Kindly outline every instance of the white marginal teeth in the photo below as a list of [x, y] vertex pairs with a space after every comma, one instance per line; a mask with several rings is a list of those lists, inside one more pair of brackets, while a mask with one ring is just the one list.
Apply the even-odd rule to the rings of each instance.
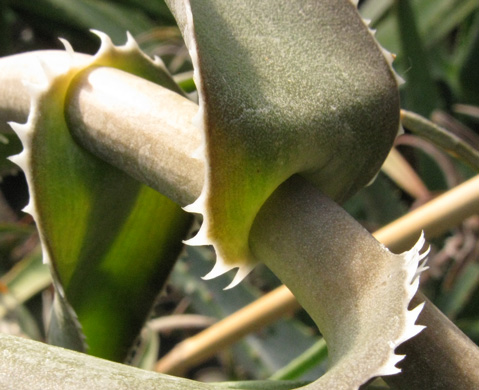
[[204, 194], [204, 190], [199, 197], [191, 204], [184, 207], [182, 208], [186, 211], [192, 213], [200, 214], [204, 214], [205, 206], [205, 200], [206, 196]]
[[15, 122], [10, 122], [8, 123], [12, 129], [17, 135], [20, 139], [21, 142], [24, 147], [30, 144], [30, 140], [31, 134], [32, 132], [31, 127], [28, 123], [24, 124], [20, 124]]
[[184, 207], [183, 208], [186, 212], [200, 214], [202, 214], [201, 207], [200, 207], [194, 203], [191, 204]]
[[101, 46], [107, 46], [108, 48], [112, 46], [113, 46], [111, 39], [108, 35], [101, 31], [94, 29], [90, 29], [90, 32], [99, 37], [101, 41]]
[[207, 280], [209, 280], [217, 277], [235, 268], [235, 266], [230, 266], [226, 264], [225, 264], [218, 256], [215, 264], [212, 270], [206, 275], [202, 277], [202, 279]]
[[419, 334], [422, 330], [426, 328], [425, 326], [421, 325], [414, 325], [416, 322], [426, 302], [422, 302], [422, 303], [415, 307], [415, 308], [411, 310], [410, 309], [408, 314], [410, 319], [413, 326], [411, 333], [408, 338], [414, 337], [415, 335]]
[[[405, 357], [405, 355], [400, 355], [392, 354], [388, 359], [388, 361], [384, 364], [382, 368], [375, 373], [375, 376], [386, 376], [393, 375], [397, 374], [401, 372], [401, 369], [397, 368], [396, 364], [403, 360]], [[391, 348], [395, 348], [395, 345], [390, 345]]]
[[204, 143], [197, 148], [193, 152], [191, 157], [195, 159], [196, 160], [203, 160], [206, 152], [205, 153], [205, 148]]
[[[44, 245], [42, 245], [42, 260], [44, 264], [49, 264], [51, 263], [49, 255], [47, 250], [46, 249]], [[62, 290], [63, 292], [63, 289]]]
[[139, 46], [137, 42], [128, 30], [127, 33], [127, 41], [124, 46], [126, 48], [128, 48], [136, 50], [140, 50]]
[[62, 43], [64, 47], [66, 52], [72, 57], [74, 53], [74, 51], [72, 45], [71, 46], [70, 42], [63, 38], [59, 38], [60, 42]]
[[155, 55], [154, 55], [152, 59], [155, 65], [160, 67], [166, 71], [167, 69], [167, 68], [163, 61], [159, 56]]
[[24, 212], [29, 214], [33, 216], [34, 214], [34, 206], [32, 201], [30, 198], [30, 202], [21, 210]]
[[100, 48], [97, 53], [96, 52], [95, 58], [100, 58], [107, 53], [112, 50], [114, 50], [114, 46], [112, 42], [110, 37], [106, 34], [100, 31], [93, 29], [89, 30], [99, 37], [101, 42], [100, 44]]
[[20, 167], [24, 172], [27, 167], [26, 160], [24, 154], [24, 152], [21, 153], [13, 156], [10, 156], [8, 159], [19, 167]]
[[[407, 298], [407, 306], [417, 292], [419, 281], [418, 277], [423, 270], [426, 269], [425, 262], [425, 258], [429, 252], [429, 248], [421, 254], [420, 252], [425, 244], [424, 234], [422, 233], [419, 239], [412, 249], [399, 255], [403, 258], [404, 264], [408, 273], [409, 279], [406, 286]], [[411, 310], [406, 309], [405, 323], [403, 333], [392, 343], [391, 347], [393, 351], [396, 347], [420, 333], [426, 327], [421, 325], [416, 325], [416, 322], [423, 308], [425, 303], [423, 302]], [[405, 357], [402, 355], [397, 355], [393, 353], [388, 362], [377, 375], [392, 375], [402, 371], [394, 366]]]
[[241, 265], [238, 269], [238, 270], [233, 280], [228, 286], [223, 289], [227, 290], [232, 288], [239, 284], [253, 269], [255, 267], [248, 265]]
[[[376, 43], [381, 50], [385, 59], [389, 65], [398, 85], [400, 85], [404, 84], [404, 80], [399, 76], [392, 66], [393, 63], [395, 58], [395, 55], [394, 55], [383, 47], [382, 46], [377, 40], [375, 37], [376, 33], [376, 29], [374, 29], [370, 27], [371, 21], [370, 19], [362, 18], [363, 23], [366, 25], [371, 35], [374, 39]], [[350, 0], [356, 7], [358, 3], [358, 0]]]
[[[42, 245], [42, 255], [44, 263], [52, 264], [53, 255], [49, 253], [49, 248], [46, 244], [43, 221], [38, 218], [42, 215], [38, 209], [40, 202], [35, 200], [36, 183], [33, 177], [32, 164], [38, 161], [32, 161], [31, 147], [33, 139], [37, 136], [35, 127], [43, 124], [43, 118], [50, 113], [43, 108], [43, 103], [53, 95], [58, 96], [56, 85], [66, 88], [71, 78], [79, 71], [92, 65], [105, 64], [111, 65], [116, 56], [127, 56], [135, 61], [142, 61], [140, 54], [145, 58], [150, 58], [142, 53], [131, 35], [128, 35], [128, 39], [124, 49], [114, 46], [110, 38], [105, 34], [98, 31], [92, 31], [101, 39], [101, 46], [96, 55], [92, 57], [75, 56], [73, 48], [67, 40], [60, 39], [68, 55], [67, 61], [53, 62], [43, 61], [37, 56], [32, 81], [24, 81], [25, 88], [30, 97], [30, 113], [26, 124], [10, 123], [10, 125], [20, 139], [24, 149], [20, 154], [10, 157], [11, 161], [18, 165], [24, 172], [27, 179], [30, 195], [30, 202], [23, 210], [34, 218], [38, 228]], [[62, 302], [71, 314], [71, 318], [77, 327], [80, 337], [84, 338], [81, 328], [71, 307], [66, 301], [63, 289], [56, 274], [55, 267], [51, 267], [55, 288], [57, 292], [56, 297], [63, 297]], [[161, 61], [158, 59], [151, 61], [152, 69], [159, 70]], [[62, 112], [62, 107], [55, 106]], [[160, 68], [166, 69], [163, 64]]]
[[254, 266], [248, 265], [227, 265], [220, 256], [217, 256], [216, 262], [212, 270], [206, 275], [201, 278], [207, 280], [213, 279], [222, 275], [230, 271], [235, 268], [238, 268], [236, 274], [231, 283], [224, 288], [224, 290], [230, 289], [236, 286], [253, 270]]
[[211, 241], [208, 237], [206, 227], [204, 223], [198, 232], [195, 236], [189, 239], [184, 241], [185, 244], [192, 246], [196, 246], [211, 245]]

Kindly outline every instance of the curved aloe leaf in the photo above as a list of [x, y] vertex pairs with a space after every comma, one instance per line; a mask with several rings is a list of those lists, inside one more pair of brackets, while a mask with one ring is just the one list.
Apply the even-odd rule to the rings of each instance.
[[[326, 374], [307, 389], [356, 389], [374, 376], [395, 374], [401, 371], [394, 365], [403, 358], [393, 353], [396, 347], [423, 329], [415, 324], [422, 305], [408, 312], [408, 306], [418, 287], [423, 239], [408, 253], [393, 255], [347, 217], [327, 198], [342, 202], [373, 179], [391, 147], [399, 126], [398, 79], [390, 66], [392, 58], [376, 42], [351, 1], [274, 1], [233, 3], [219, 0], [201, 1], [169, 1], [193, 58], [200, 105], [197, 123], [204, 131], [206, 178], [201, 196], [186, 210], [203, 214], [204, 222], [197, 236], [189, 242], [195, 245], [213, 244], [218, 261], [206, 278], [215, 277], [235, 267], [240, 268], [230, 287], [239, 282], [261, 258], [290, 288], [318, 325], [329, 346], [331, 367]], [[293, 199], [295, 188], [303, 185], [301, 181], [286, 179], [299, 172], [329, 197], [318, 197], [312, 207], [318, 226], [295, 225], [304, 215], [268, 215], [269, 205], [283, 191], [281, 199]], [[297, 244], [278, 242], [268, 232], [272, 226]], [[317, 232], [314, 242], [304, 242], [304, 229]], [[248, 238], [258, 212], [262, 214], [261, 223], [255, 224], [254, 242]], [[344, 235], [353, 245], [342, 245]], [[303, 199], [309, 203], [314, 196]]]
[[0, 386], [5, 389], [26, 390], [38, 389], [99, 390], [107, 389], [124, 390], [136, 389], [141, 390], [220, 390], [225, 388], [216, 385], [197, 382], [191, 380], [164, 375], [105, 360], [27, 339], [0, 334], [0, 347], [5, 358], [0, 359]]
[[30, 85], [32, 96], [32, 108], [26, 124], [11, 124], [22, 141], [24, 151], [11, 159], [24, 170], [28, 181], [31, 199], [25, 210], [34, 216], [42, 239], [44, 260], [50, 263], [57, 292], [50, 329], [50, 340], [55, 344], [89, 352], [94, 355], [120, 361], [125, 359], [182, 247], [181, 242], [189, 228], [191, 218], [170, 200], [95, 157], [77, 145], [71, 137], [64, 115], [64, 104], [71, 81], [82, 74], [82, 70], [94, 66], [112, 66], [127, 70], [179, 92], [178, 88], [167, 73], [159, 59], [152, 61], [143, 54], [130, 36], [125, 46], [115, 48], [105, 35], [99, 34], [102, 40], [101, 48], [95, 58], [71, 56], [71, 64], [62, 71], [52, 70], [48, 63], [44, 63], [45, 83], [40, 85]]
[[[294, 293], [298, 300], [313, 318], [327, 342], [330, 367], [327, 372], [306, 389], [356, 389], [373, 377], [396, 374], [401, 371], [395, 365], [405, 357], [395, 354], [395, 348], [421, 331], [423, 326], [414, 325], [423, 305], [419, 304], [410, 311], [408, 306], [417, 291], [420, 273], [425, 269], [423, 260], [428, 252], [420, 253], [424, 243], [423, 236], [410, 251], [396, 255], [380, 244], [364, 229], [331, 200], [319, 193], [307, 183], [295, 177], [280, 186], [262, 208], [252, 230], [255, 239], [252, 243], [252, 249]], [[280, 213], [286, 206], [290, 209], [290, 213]], [[274, 235], [267, 232], [272, 225], [275, 229]], [[323, 229], [324, 221], [328, 221], [327, 229]], [[307, 237], [309, 231], [315, 231], [314, 235]], [[310, 202], [308, 207], [303, 207], [304, 202]], [[281, 237], [289, 237], [287, 243]]]
[[[389, 328], [382, 325], [396, 319], [394, 316], [381, 315], [401, 308], [399, 320], [406, 318], [404, 332], [410, 335], [415, 334], [411, 318], [405, 308], [413, 286], [410, 283], [411, 268], [398, 274], [406, 277], [401, 281], [389, 277], [388, 267], [381, 267], [383, 254], [388, 264], [397, 260], [404, 265], [404, 260], [410, 256], [396, 256], [386, 253], [379, 243], [370, 241], [370, 236], [358, 224], [338, 215], [323, 214], [322, 210], [327, 203], [327, 209], [340, 209], [310, 186], [305, 186], [305, 180], [296, 179], [286, 192], [281, 187], [276, 190], [277, 198], [272, 202], [268, 201], [270, 208], [259, 215], [256, 221], [258, 228], [252, 230], [251, 243], [256, 251], [266, 252], [269, 264], [283, 268], [282, 276], [297, 296], [310, 296], [308, 310], [315, 310], [316, 305], [326, 303], [336, 318], [342, 314], [336, 296], [341, 292], [344, 297], [348, 291], [359, 291], [361, 294], [350, 294], [350, 307], [358, 314], [361, 308], [362, 320], [373, 326], [364, 326], [365, 322], [362, 322], [360, 327], [352, 315], [349, 326], [356, 330], [369, 331], [371, 344], [368, 346], [377, 358], [384, 345], [378, 329]], [[177, 191], [171, 191], [179, 202], [198, 196], [203, 169], [202, 162], [192, 157], [190, 151], [198, 145], [195, 130], [181, 121], [176, 122], [159, 121], [163, 124], [158, 130], [165, 145], [155, 150], [171, 150], [171, 157], [168, 161], [155, 160], [158, 170], [168, 171], [176, 180]], [[438, 315], [432, 314], [421, 322], [429, 326], [428, 335], [418, 344], [416, 338], [410, 342], [411, 348], [410, 362], [415, 365], [417, 357], [423, 356], [423, 367], [430, 368], [431, 359], [441, 362], [446, 356], [453, 355], [446, 367], [451, 369], [445, 374], [451, 378], [465, 378], [475, 380], [477, 371], [471, 368], [477, 360], [474, 360], [473, 351], [466, 358], [469, 370], [463, 370], [465, 364], [455, 365], [465, 348], [457, 348], [457, 339], [465, 337], [448, 321], [438, 321]], [[119, 131], [123, 136], [124, 141], [128, 134], [137, 130], [139, 138], [149, 139], [143, 129], [136, 129], [129, 117], [131, 101], [123, 101], [115, 106], [118, 113], [115, 117], [116, 122], [108, 131], [101, 132], [104, 122], [91, 121], [89, 116], [103, 118], [108, 110], [103, 106], [111, 101], [99, 103], [104, 94], [97, 92], [94, 85], [89, 85], [88, 80], [83, 81], [83, 91], [91, 89], [91, 101], [73, 102], [71, 112], [77, 111], [75, 119], [78, 124], [85, 122], [82, 130], [85, 134], [102, 134], [102, 137], [114, 139]], [[181, 113], [189, 120], [194, 115], [179, 104], [176, 112], [175, 107], [168, 104], [163, 95], [154, 93], [155, 88], [160, 91], [164, 89], [153, 86], [139, 95], [142, 104], [158, 98], [162, 102], [157, 107], [160, 112], [162, 108], [170, 112]], [[373, 286], [375, 280], [380, 282], [375, 285], [381, 287], [384, 280], [381, 281], [381, 273], [377, 272], [379, 267], [386, 271], [386, 284], [400, 285], [394, 296], [399, 299], [396, 301], [388, 294], [372, 294], [372, 301], [366, 301], [364, 299], [370, 291], [367, 286]], [[427, 379], [429, 386], [443, 382], [444, 364], [435, 364]], [[369, 359], [349, 359], [349, 368], [343, 372], [353, 380], [358, 365], [369, 366]], [[373, 245], [373, 253], [379, 256], [370, 256], [368, 262], [357, 261], [360, 257], [355, 255], [364, 252], [362, 242]], [[414, 378], [424, 377], [423, 371], [417, 370], [417, 366], [411, 372], [400, 376], [407, 385], [414, 382]], [[126, 153], [123, 151], [114, 151], [118, 143], [101, 144], [109, 153], [117, 153], [117, 160]], [[448, 342], [437, 345], [437, 327], [452, 337], [447, 337]], [[54, 379], [59, 377], [43, 375], [45, 370], [36, 371], [30, 378]], [[331, 284], [325, 290], [317, 276], [328, 277]], [[359, 240], [353, 240], [349, 228], [363, 232]], [[385, 357], [390, 357], [395, 347], [395, 339], [390, 341]], [[333, 248], [334, 256], [322, 257], [326, 247]], [[8, 379], [12, 366], [7, 360], [3, 371], [7, 372]], [[122, 72], [123, 80], [140, 79]], [[101, 76], [114, 71], [107, 68], [95, 70], [100, 71]], [[186, 184], [179, 178], [187, 172], [190, 180]], [[419, 293], [411, 305], [417, 305], [423, 299]], [[188, 131], [178, 131], [178, 122], [182, 122]], [[132, 146], [128, 142], [119, 142], [127, 147], [138, 148], [138, 142]], [[15, 91], [17, 95], [23, 93], [17, 80]], [[29, 68], [29, 55], [21, 58], [27, 60], [23, 67]], [[392, 304], [382, 309], [378, 303], [390, 302]], [[301, 253], [301, 256], [290, 257], [288, 252]], [[331, 232], [319, 242], [318, 235]], [[16, 367], [24, 371], [25, 364], [20, 362]], [[24, 384], [24, 375], [13, 375], [13, 379], [21, 378]], [[88, 150], [101, 155], [96, 148], [89, 147]], [[78, 376], [73, 375], [69, 365], [68, 373], [78, 381]], [[392, 264], [397, 272], [402, 266]], [[429, 353], [424, 353], [424, 345], [429, 347]], [[313, 299], [323, 293], [324, 299]], [[429, 301], [425, 307], [435, 308]], [[49, 52], [40, 54], [49, 59]], [[9, 69], [9, 74], [15, 77], [16, 73]], [[133, 106], [140, 111], [137, 100]], [[296, 279], [294, 273], [301, 272], [300, 277]], [[125, 165], [118, 162], [118, 166], [126, 169]], [[181, 387], [183, 384], [181, 381], [174, 382]], [[307, 285], [304, 278], [311, 278]], [[20, 356], [27, 356], [22, 349]], [[289, 283], [288, 277], [297, 283]], [[86, 148], [89, 143], [82, 140]], [[315, 313], [317, 319], [322, 313]], [[378, 372], [373, 366], [371, 372]], [[344, 333], [348, 338], [351, 332]], [[379, 276], [379, 280], [371, 276]], [[168, 94], [168, 98], [175, 94]], [[343, 330], [348, 328], [345, 326], [341, 328]], [[170, 135], [177, 133], [176, 137]]]
[[204, 220], [201, 230], [189, 243], [195, 245], [213, 244], [218, 262], [206, 278], [214, 277], [239, 266], [238, 274], [231, 286], [240, 281], [257, 263], [249, 248], [248, 239], [250, 228], [261, 206], [276, 188], [293, 174], [300, 173], [313, 182], [325, 193], [337, 201], [343, 201], [373, 179], [387, 155], [399, 129], [399, 102], [396, 77], [390, 66], [392, 57], [380, 48], [366, 25], [357, 13], [356, 6], [350, 0], [233, 2], [219, 0], [199, 1], [178, 1], [170, 0], [169, 4], [181, 28], [195, 66], [195, 79], [200, 98], [200, 110], [196, 121], [205, 133], [206, 178], [201, 197], [185, 210], [203, 214]]

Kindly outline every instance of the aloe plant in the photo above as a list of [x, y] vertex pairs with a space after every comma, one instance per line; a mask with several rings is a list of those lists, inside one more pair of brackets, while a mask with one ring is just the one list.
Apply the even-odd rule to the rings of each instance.
[[[393, 56], [381, 47], [351, 1], [252, 2], [240, 3], [215, 1], [167, 1], [183, 35], [193, 61], [199, 104], [190, 100], [172, 78], [159, 58], [146, 57], [130, 35], [125, 46], [114, 46], [105, 34], [99, 33], [102, 43], [96, 56], [77, 55], [65, 40], [65, 51], [24, 54], [1, 59], [3, 91], [0, 95], [1, 116], [18, 122], [11, 126], [22, 141], [23, 151], [12, 159], [27, 175], [31, 199], [25, 210], [35, 218], [42, 242], [44, 261], [49, 264], [56, 292], [49, 333], [50, 343], [123, 363], [131, 357], [136, 338], [182, 247], [193, 218], [180, 208], [203, 215], [202, 228], [188, 244], [213, 246], [218, 260], [206, 279], [239, 268], [230, 288], [240, 282], [258, 262], [263, 262], [286, 284], [314, 320], [328, 344], [330, 367], [326, 374], [303, 389], [357, 389], [374, 377], [399, 374], [397, 363], [405, 357], [394, 352], [398, 346], [417, 335], [424, 327], [415, 323], [424, 305], [416, 295], [426, 253], [423, 236], [412, 249], [399, 255], [391, 253], [335, 202], [344, 202], [375, 178], [400, 130], [399, 78], [391, 67]], [[99, 369], [141, 386], [141, 372], [99, 362]], [[234, 384], [202, 385], [154, 376], [166, 388], [220, 388]], [[447, 374], [469, 387], [479, 384], [476, 372], [467, 365], [466, 372]], [[12, 348], [14, 367], [23, 365], [16, 341], [5, 338], [6, 348]], [[439, 314], [428, 309], [428, 325], [459, 332], [448, 322], [434, 325]], [[478, 161], [475, 150], [460, 146], [452, 149], [466, 155], [472, 166]], [[261, 388], [295, 385], [260, 382], [240, 385]], [[465, 342], [470, 362], [479, 354], [476, 347]], [[412, 373], [403, 383], [416, 383], [421, 373]], [[51, 349], [54, 362], [67, 353]], [[73, 363], [87, 358], [68, 355]], [[440, 142], [450, 143], [450, 138], [441, 135]], [[145, 378], [145, 389], [152, 384]]]

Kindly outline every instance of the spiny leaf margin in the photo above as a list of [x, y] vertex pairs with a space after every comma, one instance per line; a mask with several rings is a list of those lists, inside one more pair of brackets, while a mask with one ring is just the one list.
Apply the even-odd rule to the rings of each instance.
[[[161, 244], [164, 248], [152, 255], [164, 263], [176, 250], [173, 246], [181, 248], [181, 240], [188, 230], [191, 219], [173, 202], [134, 180], [90, 154], [77, 145], [70, 135], [64, 112], [64, 107], [72, 80], [81, 76], [82, 71], [92, 67], [105, 66], [124, 70], [183, 94], [171, 77], [159, 57], [152, 59], [143, 53], [131, 35], [127, 33], [127, 43], [122, 46], [114, 46], [110, 38], [104, 33], [93, 31], [101, 40], [101, 46], [94, 57], [76, 55], [67, 41], [62, 40], [67, 52], [65, 63], [51, 65], [38, 58], [39, 72], [44, 75], [43, 83], [27, 85], [31, 96], [31, 110], [26, 124], [10, 123], [19, 137], [24, 149], [20, 154], [10, 158], [25, 171], [30, 193], [30, 203], [23, 209], [34, 217], [41, 237], [44, 262], [49, 263], [56, 292], [49, 332], [49, 341], [54, 344], [80, 351], [87, 351], [93, 345], [88, 346], [76, 312], [71, 304], [71, 294], [66, 291], [81, 290], [81, 279], [88, 277], [89, 267], [82, 266], [81, 275], [74, 275], [80, 258], [94, 264], [97, 256], [104, 256], [101, 251], [96, 254], [95, 242], [89, 244], [91, 248], [87, 252], [88, 243], [83, 244], [82, 240], [99, 240], [103, 234], [106, 240], [111, 240], [108, 229], [97, 231], [98, 237], [93, 237], [88, 231], [89, 224], [93, 223], [95, 207], [103, 209], [106, 218], [115, 217], [117, 221], [132, 226], [148, 211], [155, 220], [150, 223], [150, 231], [155, 233], [146, 232], [150, 241], [160, 243], [143, 246], [155, 250]], [[97, 346], [95, 354], [115, 360], [123, 360], [127, 351], [108, 352], [111, 356], [102, 356], [101, 347]], [[124, 245], [129, 245], [124, 229], [117, 232]], [[178, 244], [164, 243], [164, 233], [181, 237], [169, 237]], [[133, 245], [143, 245], [137, 240], [126, 249], [126, 253], [132, 252]], [[117, 244], [115, 250], [102, 261], [120, 253]], [[151, 267], [150, 263], [146, 264], [138, 252], [144, 267]], [[75, 243], [58, 246], [59, 241]], [[95, 276], [101, 277], [101, 270], [97, 270]], [[169, 266], [163, 271], [166, 276], [169, 271]], [[120, 184], [110, 187], [117, 179]], [[124, 307], [123, 312], [127, 316], [129, 312]], [[81, 299], [75, 298], [77, 307]], [[54, 198], [59, 203], [52, 206]], [[131, 317], [139, 316], [135, 311]], [[89, 261], [88, 256], [96, 257]], [[164, 229], [161, 224], [169, 226]], [[122, 324], [114, 327], [120, 329]], [[157, 275], [156, 271], [150, 275]]]
[[[251, 270], [257, 261], [249, 249], [249, 231], [259, 209], [276, 188], [293, 174], [301, 173], [333, 199], [342, 202], [374, 178], [391, 147], [399, 127], [399, 100], [397, 87], [400, 80], [391, 67], [393, 56], [379, 46], [366, 22], [360, 18], [354, 1], [278, 3], [243, 3], [232, 10], [219, 0], [204, 2], [170, 0], [168, 4], [174, 13], [189, 49], [195, 70], [194, 77], [199, 93], [199, 112], [194, 120], [205, 136], [204, 149], [197, 154], [205, 156], [206, 176], [202, 195], [184, 210], [203, 215], [203, 224], [197, 235], [186, 243], [193, 245], [214, 245], [217, 257], [216, 265], [205, 278], [213, 278], [234, 268], [240, 268], [229, 289], [240, 282]], [[296, 32], [308, 25], [309, 33]]]

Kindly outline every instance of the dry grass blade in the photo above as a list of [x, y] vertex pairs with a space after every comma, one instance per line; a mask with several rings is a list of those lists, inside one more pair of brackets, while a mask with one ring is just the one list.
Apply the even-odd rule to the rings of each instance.
[[250, 304], [198, 334], [185, 340], [179, 344], [169, 353], [158, 362], [155, 368], [157, 371], [180, 376], [190, 367], [207, 359], [215, 354], [220, 350], [234, 343], [244, 336], [262, 328], [287, 314], [291, 313], [300, 308], [299, 304], [286, 286], [282, 286], [258, 299]]
[[461, 104], [457, 104], [453, 106], [454, 111], [458, 113], [470, 116], [479, 119], [479, 107], [477, 106]]
[[375, 232], [374, 235], [378, 240], [386, 245], [394, 252], [399, 252], [407, 249], [417, 238], [421, 231], [424, 231], [427, 239], [436, 237], [458, 224], [469, 216], [479, 213], [479, 176], [476, 176], [451, 190], [439, 196], [433, 200], [409, 213]]
[[419, 199], [428, 199], [431, 195], [422, 180], [410, 165], [404, 157], [400, 154], [396, 148], [392, 148], [381, 169], [392, 180], [403, 190], [414, 198]]

